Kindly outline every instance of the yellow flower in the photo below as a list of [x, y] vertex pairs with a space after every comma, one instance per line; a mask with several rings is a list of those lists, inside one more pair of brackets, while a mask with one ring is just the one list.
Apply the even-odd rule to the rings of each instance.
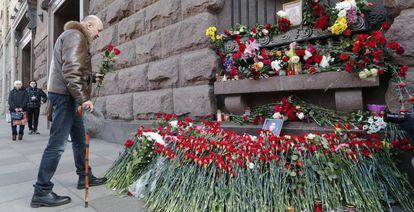
[[334, 34], [339, 35], [343, 33], [347, 28], [348, 27], [347, 25], [347, 21], [345, 17], [339, 17], [335, 22], [333, 26], [331, 28], [331, 32]]
[[206, 36], [211, 36], [209, 37], [215, 36], [217, 29], [217, 28], [213, 26], [211, 27], [210, 27], [206, 29], [206, 34], [205, 32]]
[[258, 63], [254, 63], [253, 68], [253, 69], [258, 70], [262, 68], [263, 68], [264, 64], [261, 62], [256, 62]]
[[218, 40], [220, 40], [224, 37], [221, 35], [217, 35], [216, 38]]
[[277, 56], [280, 57], [282, 56], [282, 51], [278, 50], [280, 51], [277, 51]]

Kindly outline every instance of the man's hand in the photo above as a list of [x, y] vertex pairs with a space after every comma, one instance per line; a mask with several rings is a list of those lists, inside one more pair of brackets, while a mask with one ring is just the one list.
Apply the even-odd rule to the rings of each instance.
[[88, 110], [90, 111], [88, 112], [93, 112], [94, 107], [92, 101], [89, 100], [87, 101], [82, 104], [82, 108]]

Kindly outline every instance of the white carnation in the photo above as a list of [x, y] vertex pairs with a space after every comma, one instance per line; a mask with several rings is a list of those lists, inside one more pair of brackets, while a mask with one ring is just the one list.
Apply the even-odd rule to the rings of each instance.
[[143, 135], [152, 140], [156, 142], [157, 143], [162, 144], [160, 145], [165, 145], [165, 142], [161, 135], [157, 133], [153, 132], [144, 132]]

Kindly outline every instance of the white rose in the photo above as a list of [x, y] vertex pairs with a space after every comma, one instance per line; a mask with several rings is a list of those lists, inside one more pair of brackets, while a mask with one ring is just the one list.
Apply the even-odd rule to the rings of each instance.
[[378, 69], [374, 68], [370, 69], [370, 72], [372, 76], [376, 77], [378, 74]]
[[293, 63], [298, 63], [300, 60], [299, 56], [294, 56], [290, 58], [290, 61]]
[[269, 31], [267, 29], [263, 29], [262, 32], [264, 35], [268, 35]]
[[305, 117], [303, 113], [301, 112], [302, 113], [298, 113], [297, 116], [300, 120], [304, 119], [304, 117]]
[[363, 72], [359, 72], [359, 77], [362, 79], [364, 79], [368, 77], [369, 76], [365, 73], [367, 72], [361, 71]]
[[287, 14], [285, 11], [281, 10], [277, 12], [277, 16], [282, 17], [280, 18], [284, 18], [288, 15]]

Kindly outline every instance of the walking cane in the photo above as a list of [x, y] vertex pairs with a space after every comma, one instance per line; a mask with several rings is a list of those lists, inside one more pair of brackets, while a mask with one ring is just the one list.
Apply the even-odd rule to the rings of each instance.
[[[86, 132], [86, 137], [85, 161], [85, 188], [84, 203], [84, 207], [87, 208], [88, 208], [88, 204], [89, 186], [89, 150], [90, 140], [90, 136], [89, 132]], [[81, 106], [78, 112], [81, 116], [82, 118], [83, 116], [83, 109]], [[86, 125], [85, 128], [86, 130]]]

